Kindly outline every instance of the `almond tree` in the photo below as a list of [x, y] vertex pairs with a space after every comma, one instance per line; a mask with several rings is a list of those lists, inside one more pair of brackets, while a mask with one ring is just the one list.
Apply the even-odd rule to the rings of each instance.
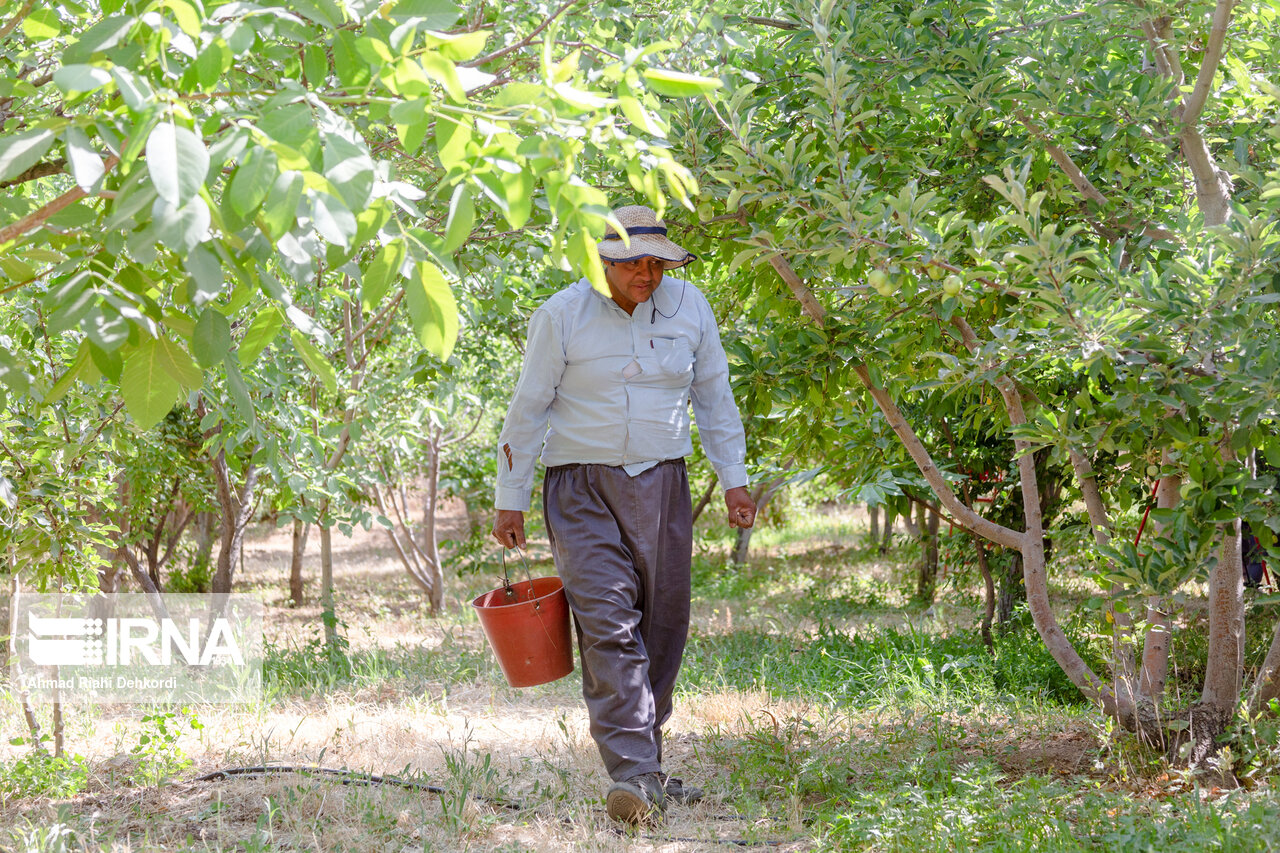
[[[738, 24], [715, 62], [726, 89], [679, 123], [681, 148], [705, 176], [710, 196], [688, 228], [705, 239], [699, 249], [733, 269], [769, 269], [771, 277], [753, 277], [756, 300], [793, 299], [793, 308], [773, 312], [778, 345], [798, 367], [769, 376], [791, 401], [772, 417], [796, 452], [818, 453], [868, 398], [877, 407], [955, 525], [1021, 554], [1030, 614], [1050, 653], [1085, 696], [1148, 741], [1172, 745], [1189, 729], [1193, 764], [1206, 757], [1245, 699], [1254, 710], [1278, 694], [1279, 633], [1246, 698], [1242, 692], [1245, 611], [1239, 550], [1241, 517], [1269, 547], [1279, 526], [1274, 480], [1255, 476], [1255, 457], [1280, 462], [1275, 426], [1280, 339], [1275, 324], [1276, 202], [1276, 88], [1267, 77], [1277, 62], [1274, 14], [1224, 2], [1165, 6], [1112, 4], [1080, 11], [1054, 3], [961, 2], [902, 6], [798, 2]], [[1062, 629], [1049, 595], [1042, 494], [1033, 454], [1039, 448], [1069, 470], [1095, 539], [1092, 558], [1110, 600], [1105, 623], [1114, 640], [1110, 673], [1094, 673]], [[1010, 468], [1016, 470], [1025, 524], [1012, 528], [973, 510], [956, 491], [964, 475], [945, 447], [923, 440], [907, 405], [927, 386], [978, 399], [1006, 436]], [[1179, 705], [1166, 691], [1174, 593], [1199, 597], [1210, 627], [1207, 674], [1198, 701]], [[1154, 529], [1135, 547], [1134, 534], [1152, 477], [1158, 481]], [[773, 41], [773, 49], [736, 50], [758, 39]], [[688, 68], [707, 68], [691, 50]]]

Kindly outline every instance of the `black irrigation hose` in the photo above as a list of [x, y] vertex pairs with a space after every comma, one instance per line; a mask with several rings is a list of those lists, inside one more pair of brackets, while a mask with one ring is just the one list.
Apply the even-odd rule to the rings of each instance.
[[[307, 765], [260, 765], [245, 767], [236, 767], [217, 770], [194, 779], [198, 782], [219, 780], [237, 776], [262, 776], [279, 773], [318, 774], [336, 777], [343, 785], [390, 785], [444, 795], [449, 792], [447, 788], [389, 775], [382, 775], [344, 769]], [[470, 795], [475, 799], [497, 807], [513, 811], [524, 810], [524, 805], [478, 795]]]
[[[374, 774], [360, 771], [311, 765], [257, 765], [219, 769], [195, 778], [195, 782], [217, 781], [234, 777], [250, 777], [281, 773], [318, 774], [334, 777], [344, 785], [389, 785], [442, 795], [448, 793], [449, 789], [439, 786], [395, 776]], [[662, 836], [650, 833], [643, 836], [649, 840], [688, 843], [716, 843], [741, 847], [768, 847], [782, 845], [782, 841], [749, 841], [745, 839], [703, 839]], [[522, 811], [526, 808], [520, 804], [480, 795], [470, 795], [475, 799], [495, 807], [513, 811]], [[614, 828], [614, 835], [635, 837], [639, 834], [633, 830]], [[730, 820], [742, 819], [739, 815], [723, 818]]]

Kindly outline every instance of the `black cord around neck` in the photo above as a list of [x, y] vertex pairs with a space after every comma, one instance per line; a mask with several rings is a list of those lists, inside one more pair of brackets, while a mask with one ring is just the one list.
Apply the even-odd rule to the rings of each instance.
[[650, 299], [651, 303], [651, 325], [656, 323], [656, 318], [659, 314], [666, 319], [670, 319], [678, 314], [683, 302], [688, 283], [684, 282], [682, 288], [680, 298], [676, 308], [671, 315], [668, 315], [658, 309], [656, 305], [656, 288]]

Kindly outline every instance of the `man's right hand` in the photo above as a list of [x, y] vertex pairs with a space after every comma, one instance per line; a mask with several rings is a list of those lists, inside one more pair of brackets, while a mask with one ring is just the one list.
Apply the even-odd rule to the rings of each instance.
[[507, 510], [498, 510], [496, 516], [491, 535], [506, 548], [524, 547], [526, 543], [524, 527], [524, 515], [523, 511]]

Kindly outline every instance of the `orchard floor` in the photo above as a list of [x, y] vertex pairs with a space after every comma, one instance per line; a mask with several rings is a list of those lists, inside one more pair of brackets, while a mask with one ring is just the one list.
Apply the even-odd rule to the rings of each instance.
[[[203, 707], [163, 719], [177, 734], [167, 741], [136, 706], [68, 708], [65, 749], [83, 758], [84, 782], [65, 796], [24, 794], [16, 762], [26, 748], [0, 745], [0, 850], [98, 850], [595, 851], [1077, 849], [1280, 849], [1280, 808], [1264, 774], [1231, 792], [1205, 788], [1109, 729], [1102, 717], [1045, 679], [1029, 642], [994, 664], [973, 638], [978, 610], [973, 581], [959, 568], [929, 612], [908, 604], [913, 546], [901, 542], [883, 558], [865, 544], [866, 515], [838, 508], [812, 513], [778, 531], [762, 531], [749, 566], [728, 567], [723, 531], [708, 527], [695, 564], [694, 631], [665, 747], [667, 768], [708, 789], [703, 804], [670, 808], [663, 823], [634, 832], [621, 831], [604, 815], [603, 792], [609, 783], [587, 730], [579, 673], [548, 685], [519, 690], [506, 687], [467, 602], [496, 583], [496, 563], [448, 581], [445, 608], [433, 617], [380, 533], [334, 538], [338, 611], [347, 648], [338, 655], [323, 655], [315, 583], [319, 544], [313, 535], [308, 550], [308, 604], [287, 607], [288, 536], [261, 529], [248, 541], [239, 589], [257, 591], [267, 603], [267, 696], [255, 707]], [[263, 765], [331, 768], [349, 775], [297, 771], [199, 781], [208, 773]], [[26, 734], [19, 706], [0, 693], [0, 743]], [[362, 784], [361, 774], [385, 774], [414, 785]], [[551, 573], [544, 549], [533, 545], [534, 574]]]

